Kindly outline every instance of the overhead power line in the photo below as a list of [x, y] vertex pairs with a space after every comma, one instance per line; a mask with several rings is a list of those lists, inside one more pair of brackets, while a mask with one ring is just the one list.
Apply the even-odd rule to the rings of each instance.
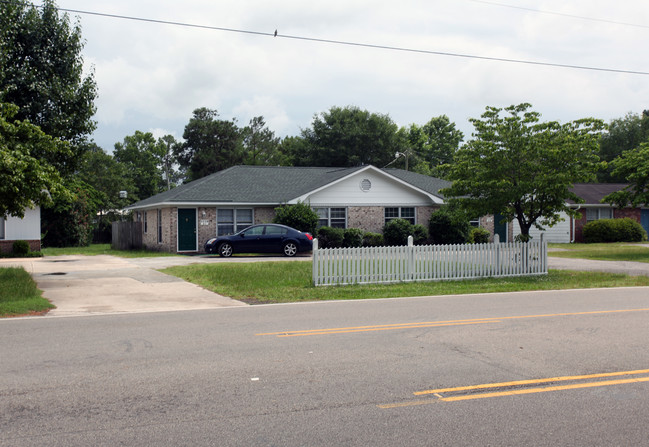
[[564, 13], [553, 11], [542, 10], [520, 6], [501, 3], [492, 1], [482, 0], [467, 0], [477, 3], [514, 9], [527, 11], [541, 14], [561, 16], [564, 17], [581, 20], [598, 22], [626, 26], [649, 29], [649, 25], [618, 21], [607, 19], [589, 17], [573, 14]]
[[[122, 15], [57, 7], [58, 10], [71, 13], [142, 22], [183, 27], [227, 32], [287, 39], [337, 45], [376, 49], [420, 54], [431, 55], [500, 62], [571, 69], [649, 76], [649, 72], [601, 67], [557, 63], [518, 59], [486, 56], [430, 50], [375, 44], [291, 35], [280, 34], [275, 30], [267, 32], [221, 27], [155, 19]], [[0, 3], [15, 3], [9, 0], [0, 0]]]

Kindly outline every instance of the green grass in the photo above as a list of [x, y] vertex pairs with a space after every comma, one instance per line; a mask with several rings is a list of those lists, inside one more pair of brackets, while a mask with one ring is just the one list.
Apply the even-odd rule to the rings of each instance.
[[626, 275], [592, 272], [558, 271], [553, 270], [546, 276], [540, 276], [452, 281], [405, 283], [382, 285], [363, 285], [324, 287], [314, 287], [311, 283], [311, 262], [259, 262], [261, 263], [213, 264], [206, 264], [172, 267], [162, 270], [164, 273], [171, 274], [225, 296], [253, 304], [329, 300], [365, 299], [376, 298], [501, 292], [609, 287], [649, 286], [649, 277], [630, 277]]
[[68, 247], [62, 248], [52, 247], [42, 248], [43, 256], [75, 255], [86, 255], [90, 256], [99, 255], [109, 255], [126, 258], [150, 257], [171, 256], [179, 256], [173, 253], [162, 252], [143, 250], [112, 250], [110, 244], [91, 244], [90, 246], [84, 247]]
[[29, 274], [22, 268], [11, 267], [7, 268], [0, 268], [0, 302], [0, 317], [24, 315], [42, 313], [54, 307], [49, 301], [41, 296], [42, 292], [37, 288], [36, 284]]
[[649, 263], [649, 244], [609, 243], [600, 243], [598, 244], [549, 244], [549, 248], [557, 248], [566, 250], [564, 251], [553, 251], [549, 252], [549, 256], [557, 257], [612, 261], [628, 261]]

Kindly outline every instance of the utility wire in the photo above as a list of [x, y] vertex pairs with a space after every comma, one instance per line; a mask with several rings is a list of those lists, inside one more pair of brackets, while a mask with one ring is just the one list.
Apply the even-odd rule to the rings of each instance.
[[[629, 74], [649, 76], [649, 72], [630, 70], [599, 67], [577, 65], [495, 57], [419, 49], [337, 40], [279, 34], [275, 32], [264, 32], [187, 23], [138, 17], [96, 12], [90, 11], [57, 7], [58, 10], [71, 13], [142, 22], [202, 29], [270, 37], [346, 46], [422, 54], [461, 58], [531, 65], [614, 73]], [[0, 0], [0, 3], [16, 3], [9, 0]]]
[[472, 2], [477, 3], [508, 8], [533, 12], [541, 14], [561, 16], [576, 19], [588, 21], [592, 21], [604, 23], [648, 29], [649, 29], [649, 25], [645, 25], [634, 23], [617, 21], [606, 19], [596, 18], [558, 12], [542, 10], [519, 6], [484, 0], [467, 0]]

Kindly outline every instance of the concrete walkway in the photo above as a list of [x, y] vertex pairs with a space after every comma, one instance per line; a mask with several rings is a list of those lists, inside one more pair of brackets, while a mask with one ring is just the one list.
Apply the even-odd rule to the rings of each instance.
[[47, 316], [64, 316], [121, 313], [206, 309], [239, 306], [247, 306], [247, 304], [214, 293], [176, 277], [164, 274], [155, 270], [174, 265], [180, 265], [198, 262], [214, 262], [214, 258], [172, 257], [126, 259], [107, 255], [91, 256], [73, 256], [50, 256], [42, 258], [16, 259], [0, 259], [0, 267], [21, 266], [30, 273], [43, 293], [56, 307]]
[[591, 260], [571, 258], [563, 258], [548, 256], [548, 265], [549, 269], [586, 271], [595, 271], [624, 274], [632, 276], [649, 276], [649, 263], [622, 261], [607, 261]]

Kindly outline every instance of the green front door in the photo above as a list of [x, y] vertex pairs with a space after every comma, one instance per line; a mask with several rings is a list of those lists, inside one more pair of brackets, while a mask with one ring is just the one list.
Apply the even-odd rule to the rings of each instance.
[[178, 208], [178, 251], [197, 251], [196, 228], [196, 209], [184, 209]]
[[494, 235], [497, 234], [499, 235], [499, 239], [501, 243], [507, 242], [507, 238], [508, 228], [507, 222], [500, 222], [505, 218], [501, 215], [497, 213], [494, 217]]

